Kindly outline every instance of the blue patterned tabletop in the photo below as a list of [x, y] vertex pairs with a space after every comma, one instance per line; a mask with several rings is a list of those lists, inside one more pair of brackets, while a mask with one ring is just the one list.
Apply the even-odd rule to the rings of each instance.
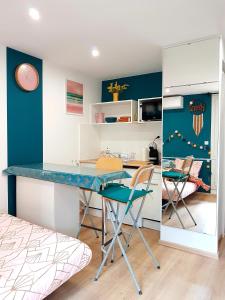
[[35, 164], [12, 166], [3, 171], [5, 175], [10, 175], [26, 177], [43, 180], [49, 181], [62, 184], [70, 185], [78, 187], [86, 188], [95, 191], [99, 191], [102, 185], [114, 180], [118, 180], [132, 177], [125, 171], [116, 171], [102, 170], [90, 167], [69, 166], [63, 165], [44, 163]]

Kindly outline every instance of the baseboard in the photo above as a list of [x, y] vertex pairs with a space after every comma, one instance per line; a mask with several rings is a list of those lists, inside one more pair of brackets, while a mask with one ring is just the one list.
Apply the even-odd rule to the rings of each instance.
[[210, 200], [209, 194], [210, 195], [214, 196], [216, 194], [212, 193], [197, 192], [196, 191], [194, 195], [199, 199], [197, 200], [203, 201], [215, 203], [216, 201], [216, 197], [215, 199], [211, 198]]
[[219, 248], [218, 252], [220, 253], [218, 253], [219, 257], [220, 257], [225, 247], [225, 242], [224, 235], [221, 234], [218, 241], [218, 250]]
[[143, 218], [142, 221], [143, 227], [146, 228], [155, 230], [160, 231], [160, 224], [161, 224], [160, 222], [149, 219]]
[[215, 259], [219, 259], [219, 253], [215, 254], [209, 253], [211, 252], [203, 251], [198, 249], [192, 248], [185, 246], [180, 245], [175, 243], [168, 242], [160, 240], [159, 239], [159, 244], [165, 246], [187, 252], [199, 255], [206, 257], [212, 258]]

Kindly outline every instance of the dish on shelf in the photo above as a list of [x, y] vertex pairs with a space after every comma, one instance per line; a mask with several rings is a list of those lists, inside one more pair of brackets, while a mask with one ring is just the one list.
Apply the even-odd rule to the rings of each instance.
[[117, 122], [117, 117], [105, 117], [105, 122], [108, 123], [113, 123]]
[[131, 121], [131, 117], [129, 116], [121, 116], [118, 118], [118, 122], [130, 122]]

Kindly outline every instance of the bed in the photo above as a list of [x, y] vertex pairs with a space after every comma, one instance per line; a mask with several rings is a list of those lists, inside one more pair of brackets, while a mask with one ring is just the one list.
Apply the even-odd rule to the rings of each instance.
[[[195, 183], [191, 182], [187, 182], [181, 194], [183, 199], [187, 197], [197, 191], [198, 187]], [[174, 201], [176, 201], [178, 194], [176, 190], [175, 194], [175, 198], [173, 194], [174, 192], [174, 184], [171, 182], [167, 182], [167, 187], [172, 198], [173, 196]], [[165, 187], [164, 183], [163, 182], [162, 195], [162, 199], [167, 200], [169, 200], [168, 194]], [[180, 192], [183, 186], [183, 183], [179, 183], [178, 185], [178, 189]]]
[[[188, 181], [185, 185], [185, 186], [181, 194], [183, 199], [184, 199], [198, 190], [199, 186], [199, 185], [194, 182], [193, 182], [193, 178], [192, 180], [192, 181]], [[191, 177], [197, 179], [198, 179], [199, 175], [203, 162], [201, 161], [194, 161], [192, 166], [190, 172]], [[170, 194], [174, 201], [178, 200], [177, 199], [177, 191], [176, 191], [174, 196], [174, 184], [171, 182], [167, 181], [167, 186]], [[181, 169], [181, 168], [183, 164], [184, 160], [177, 158], [176, 158], [174, 162], [173, 161], [175, 169]], [[169, 200], [169, 197], [164, 184], [163, 182], [162, 187], [162, 199], [165, 200]], [[180, 192], [183, 186], [183, 183], [179, 183], [178, 185], [178, 189]]]
[[92, 254], [90, 248], [79, 240], [24, 221], [6, 214], [0, 214], [0, 299], [15, 300], [25, 300], [29, 299], [36, 300], [43, 299], [50, 294], [65, 282], [72, 276], [80, 271], [89, 264]]

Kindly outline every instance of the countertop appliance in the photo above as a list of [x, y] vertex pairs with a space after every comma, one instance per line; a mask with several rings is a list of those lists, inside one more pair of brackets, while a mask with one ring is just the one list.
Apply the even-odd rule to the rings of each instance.
[[155, 141], [161, 137], [159, 136], [157, 136], [150, 145], [149, 148], [149, 161], [155, 165], [158, 165], [159, 163], [159, 153], [157, 147], [157, 145]]

